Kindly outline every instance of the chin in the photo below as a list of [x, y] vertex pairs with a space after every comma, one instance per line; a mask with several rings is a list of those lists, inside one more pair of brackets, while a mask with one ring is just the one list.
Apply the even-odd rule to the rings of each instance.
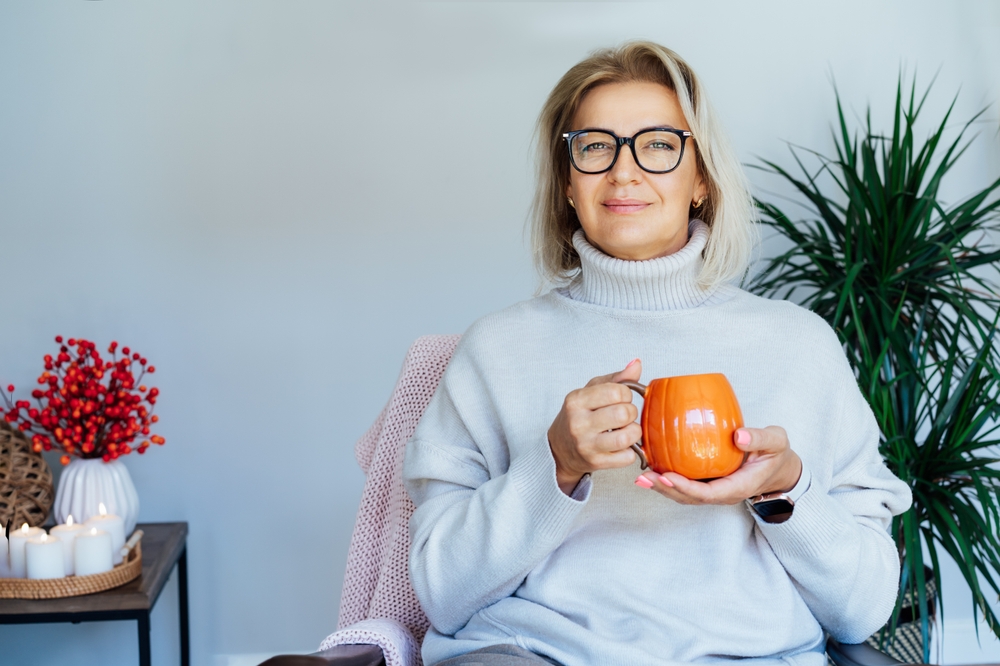
[[677, 235], [659, 235], [651, 239], [648, 234], [648, 228], [640, 229], [628, 229], [620, 228], [611, 233], [601, 234], [595, 238], [588, 234], [588, 240], [605, 253], [616, 258], [633, 261], [650, 259], [670, 254], [683, 247], [683, 243], [678, 247], [674, 249], [674, 240]]

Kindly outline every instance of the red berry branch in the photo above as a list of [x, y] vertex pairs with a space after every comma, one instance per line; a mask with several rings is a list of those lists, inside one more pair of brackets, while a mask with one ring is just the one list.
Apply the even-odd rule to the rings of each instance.
[[[9, 395], [1, 393], [8, 408], [0, 413], [7, 422], [32, 435], [32, 447], [35, 452], [55, 449], [63, 451], [62, 464], [68, 464], [70, 457], [101, 458], [106, 462], [135, 451], [142, 454], [153, 444], [165, 444], [164, 437], [150, 434], [150, 428], [159, 418], [152, 413], [160, 390], [141, 385], [144, 375], [155, 373], [155, 367], [147, 364], [147, 359], [126, 347], [121, 348], [122, 357], [118, 357], [118, 343], [112, 341], [108, 349], [111, 359], [104, 361], [91, 341], [70, 338], [64, 345], [62, 335], [54, 339], [60, 346], [58, 356], [44, 356], [44, 371], [36, 381], [42, 387], [31, 391], [38, 407], [33, 407], [28, 400], [13, 400], [14, 385], [7, 385]], [[143, 441], [135, 448], [131, 445], [140, 435]]]

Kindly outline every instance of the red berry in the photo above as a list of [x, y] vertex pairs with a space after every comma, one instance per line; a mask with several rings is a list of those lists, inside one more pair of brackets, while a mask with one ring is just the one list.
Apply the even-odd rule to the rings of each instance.
[[55, 338], [55, 342], [60, 344], [63, 342], [63, 338], [61, 335], [57, 335]]
[[68, 465], [70, 462], [70, 457], [67, 455], [62, 455], [60, 458], [60, 463], [63, 465]]
[[7, 386], [7, 388], [8, 392], [12, 393], [15, 389], [15, 385], [11, 384]]

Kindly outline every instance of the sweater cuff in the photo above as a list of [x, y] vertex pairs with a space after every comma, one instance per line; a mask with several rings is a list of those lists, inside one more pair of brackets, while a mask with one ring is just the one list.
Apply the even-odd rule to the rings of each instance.
[[792, 501], [797, 503], [802, 496], [809, 488], [811, 484], [811, 474], [808, 468], [804, 465], [803, 465], [799, 480], [793, 488], [786, 493]]
[[580, 480], [570, 495], [570, 498], [581, 502], [586, 502], [589, 497], [592, 483], [591, 476], [588, 472]]
[[[792, 515], [785, 523], [767, 523], [751, 509], [758, 527], [779, 559], [786, 557], [813, 557], [827, 552], [837, 544], [855, 523], [854, 517], [845, 507], [825, 493], [811, 484], [811, 478], [806, 478], [805, 468], [798, 484], [788, 493], [795, 503]], [[796, 492], [802, 493], [796, 498]]]
[[551, 453], [547, 439], [542, 439], [539, 443], [514, 459], [507, 473], [523, 500], [525, 506], [534, 522], [542, 528], [557, 530], [568, 527], [585, 505], [589, 498], [591, 485], [589, 476], [582, 478], [572, 497], [566, 495], [558, 486], [554, 459]]

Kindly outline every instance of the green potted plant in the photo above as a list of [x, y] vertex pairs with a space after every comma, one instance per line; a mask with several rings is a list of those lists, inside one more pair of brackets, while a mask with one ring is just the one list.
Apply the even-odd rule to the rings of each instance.
[[998, 422], [1000, 389], [1000, 354], [994, 342], [999, 301], [995, 278], [1000, 270], [1000, 250], [992, 242], [1000, 226], [1000, 179], [952, 205], [941, 199], [940, 186], [970, 143], [969, 130], [982, 113], [953, 129], [949, 125], [955, 101], [923, 141], [917, 138], [916, 124], [931, 87], [918, 97], [914, 80], [907, 95], [900, 78], [891, 133], [876, 132], [869, 111], [859, 130], [850, 130], [838, 94], [834, 157], [792, 146], [795, 169], [789, 170], [767, 160], [759, 167], [794, 188], [808, 215], [794, 218], [772, 202], [758, 201], [762, 222], [790, 242], [789, 250], [767, 261], [748, 287], [765, 296], [796, 300], [826, 319], [838, 334], [860, 385], [882, 429], [881, 452], [889, 468], [912, 487], [912, 509], [894, 519], [891, 530], [901, 559], [900, 595], [890, 622], [870, 641], [907, 661], [930, 661], [930, 625], [936, 609], [941, 611], [940, 556], [942, 549], [957, 563], [971, 591], [976, 625], [980, 614], [998, 637], [1000, 624], [989, 603], [1000, 595], [1000, 527]]

